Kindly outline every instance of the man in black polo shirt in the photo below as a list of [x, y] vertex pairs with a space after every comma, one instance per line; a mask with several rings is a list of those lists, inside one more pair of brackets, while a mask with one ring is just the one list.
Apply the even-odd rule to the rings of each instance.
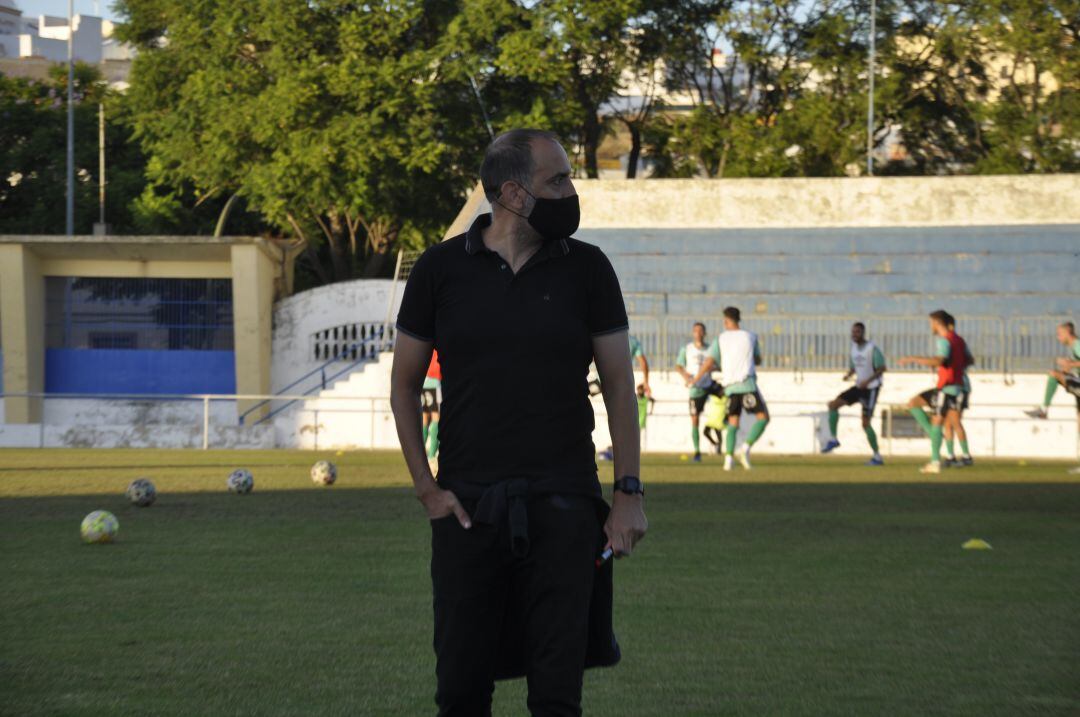
[[[598, 248], [570, 238], [578, 224], [578, 205], [567, 156], [554, 134], [532, 130], [515, 130], [496, 137], [485, 153], [480, 177], [493, 211], [477, 218], [466, 233], [426, 250], [412, 269], [398, 316], [391, 401], [401, 445], [419, 498], [431, 522], [437, 692], [439, 715], [489, 715], [495, 679], [527, 676], [529, 709], [533, 716], [579, 715], [584, 668], [617, 663], [620, 654], [611, 629], [611, 563], [597, 560], [609, 547], [616, 557], [629, 555], [648, 527], [642, 508], [636, 403], [623, 298], [612, 266]], [[587, 389], [588, 366], [596, 358], [614, 446], [616, 486], [610, 512], [602, 499], [591, 434], [595, 424]], [[422, 444], [418, 395], [433, 348], [438, 350], [444, 379], [438, 482], [431, 474]]]

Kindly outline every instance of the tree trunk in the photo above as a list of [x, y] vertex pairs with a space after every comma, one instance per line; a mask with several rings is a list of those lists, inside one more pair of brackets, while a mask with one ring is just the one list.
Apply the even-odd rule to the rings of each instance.
[[723, 178], [727, 159], [731, 145], [729, 139], [725, 139], [724, 142], [716, 178], [721, 179]]
[[641, 129], [637, 122], [627, 122], [631, 138], [631, 147], [629, 155], [626, 173], [626, 178], [631, 179], [636, 178], [638, 162], [640, 158], [642, 137], [641, 136]]
[[393, 255], [392, 250], [398, 234], [398, 229], [392, 226], [389, 221], [380, 219], [372, 222], [366, 227], [368, 233], [367, 244], [370, 250], [362, 272], [362, 278], [375, 278], [386, 276], [390, 271], [390, 263]]
[[350, 255], [348, 237], [339, 213], [332, 210], [328, 215], [326, 235], [329, 241], [329, 246], [335, 281], [343, 281], [353, 278], [352, 263]]
[[585, 114], [583, 132], [586, 176], [590, 178], [598, 178], [598, 163], [597, 156], [600, 139], [600, 123], [596, 112], [590, 108]]

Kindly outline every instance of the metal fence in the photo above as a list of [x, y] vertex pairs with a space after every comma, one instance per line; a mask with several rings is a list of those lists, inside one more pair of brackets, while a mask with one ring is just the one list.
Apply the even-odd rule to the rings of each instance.
[[[744, 318], [741, 326], [758, 334], [763, 356], [763, 370], [844, 370], [849, 366], [850, 346], [850, 328], [856, 317], [828, 316], [778, 316], [758, 315]], [[1056, 340], [1055, 328], [1068, 317], [974, 317], [961, 320], [957, 328], [968, 344], [975, 359], [975, 370], [1005, 374], [1042, 371], [1052, 369], [1055, 357], [1065, 355], [1066, 349]], [[691, 328], [695, 322], [704, 322], [710, 338], [722, 331], [723, 316], [669, 316], [630, 316], [630, 331], [641, 343], [648, 359], [658, 369], [667, 369], [673, 366], [680, 347], [691, 341]], [[883, 317], [867, 323], [867, 335], [885, 354], [891, 370], [925, 370], [918, 366], [898, 367], [894, 359], [904, 355], [931, 355], [934, 347], [926, 316]]]
[[46, 347], [57, 349], [233, 350], [233, 306], [231, 280], [225, 279], [46, 277]]

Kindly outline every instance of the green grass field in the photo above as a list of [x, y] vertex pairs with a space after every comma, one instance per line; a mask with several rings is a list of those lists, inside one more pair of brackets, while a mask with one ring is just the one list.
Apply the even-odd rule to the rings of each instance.
[[[909, 461], [872, 471], [846, 459], [760, 459], [753, 474], [722, 474], [716, 461], [696, 466], [669, 456], [644, 461], [650, 534], [635, 556], [616, 565], [616, 626], [624, 652], [622, 665], [586, 675], [585, 710], [588, 715], [957, 715], [1080, 714], [1080, 483], [1068, 481], [1064, 464], [998, 462], [924, 480]], [[402, 460], [393, 453], [112, 451], [0, 450], [0, 714], [14, 715], [433, 715], [428, 525], [406, 485]], [[114, 511], [122, 526], [117, 544], [85, 547], [77, 537], [81, 517], [97, 507]], [[156, 481], [159, 501], [147, 510], [130, 507], [122, 495], [129, 480], [145, 475]], [[496, 692], [496, 715], [524, 715], [524, 685], [501, 683]], [[312, 486], [307, 469], [320, 456], [339, 463], [339, 484], [326, 490]], [[241, 465], [254, 471], [256, 490], [246, 497], [225, 493], [225, 476]], [[993, 551], [963, 551], [960, 544], [972, 536], [987, 539]]]

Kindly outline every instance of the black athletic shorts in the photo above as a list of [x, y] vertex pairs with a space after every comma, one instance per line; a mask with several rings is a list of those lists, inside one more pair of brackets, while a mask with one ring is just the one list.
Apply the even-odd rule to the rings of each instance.
[[422, 390], [421, 398], [422, 412], [434, 412], [439, 410], [437, 394], [437, 389], [433, 388], [426, 388]]
[[955, 410], [960, 412], [966, 409], [967, 405], [967, 392], [962, 392], [956, 396], [947, 394], [938, 389], [931, 389], [919, 394], [932, 409], [934, 415], [942, 417], [946, 416], [949, 411]]
[[689, 409], [691, 417], [698, 416], [702, 413], [710, 395], [714, 395], [718, 397], [723, 397], [723, 388], [719, 383], [713, 382], [702, 389], [706, 392], [701, 396], [689, 398]]
[[765, 402], [759, 391], [756, 390], [748, 393], [739, 393], [728, 396], [728, 402], [727, 417], [731, 418], [732, 416], [739, 417], [744, 410], [749, 413], [767, 412], [767, 407]]
[[861, 388], [853, 386], [842, 393], [836, 398], [846, 406], [849, 406], [855, 403], [860, 403], [862, 407], [862, 414], [864, 418], [872, 418], [878, 398], [880, 387], [874, 388]]
[[1077, 405], [1077, 410], [1080, 411], [1080, 377], [1070, 374], [1065, 377], [1065, 382], [1064, 386], [1067, 392], [1071, 394], [1075, 397]]

